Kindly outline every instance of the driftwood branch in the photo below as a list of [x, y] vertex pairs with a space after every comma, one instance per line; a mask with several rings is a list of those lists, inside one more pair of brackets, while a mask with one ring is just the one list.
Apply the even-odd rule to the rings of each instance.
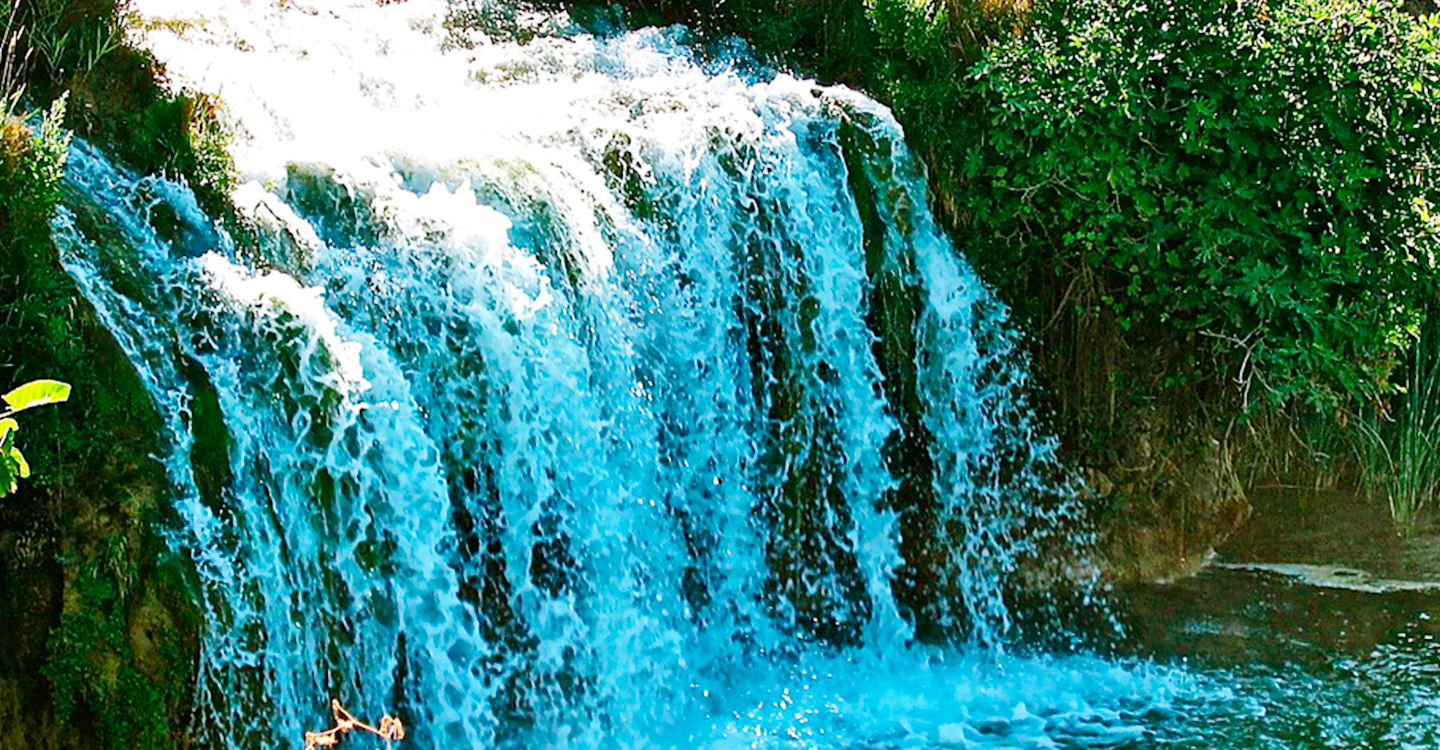
[[403, 725], [399, 719], [388, 715], [383, 716], [376, 728], [358, 720], [339, 704], [338, 700], [332, 699], [331, 704], [336, 726], [321, 732], [306, 732], [304, 750], [312, 750], [323, 747], [331, 747], [338, 744], [340, 735], [356, 729], [369, 732], [385, 740], [388, 747], [391, 742], [401, 740], [405, 735]]

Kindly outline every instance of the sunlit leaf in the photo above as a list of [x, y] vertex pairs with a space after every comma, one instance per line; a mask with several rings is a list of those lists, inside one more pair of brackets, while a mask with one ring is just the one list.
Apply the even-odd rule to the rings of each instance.
[[25, 384], [5, 394], [3, 399], [13, 413], [39, 406], [66, 401], [69, 397], [71, 390], [70, 384], [53, 380], [37, 380]]
[[16, 471], [12, 468], [12, 464], [7, 455], [0, 454], [0, 499], [15, 491], [18, 486], [14, 475]]
[[8, 458], [12, 461], [15, 468], [15, 472], [19, 478], [28, 478], [30, 475], [30, 468], [25, 458], [18, 448], [11, 447], [8, 452]]

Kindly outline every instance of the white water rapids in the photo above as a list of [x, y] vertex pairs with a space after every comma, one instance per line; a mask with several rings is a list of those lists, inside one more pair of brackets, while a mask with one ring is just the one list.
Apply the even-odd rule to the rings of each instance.
[[[198, 732], [220, 747], [283, 747], [325, 724], [331, 696], [366, 718], [397, 711], [411, 729], [403, 747], [1073, 747], [1113, 745], [1139, 736], [1137, 712], [1164, 710], [1176, 675], [1084, 658], [1017, 659], [996, 649], [1013, 625], [1003, 595], [1026, 556], [1070, 514], [1052, 443], [1033, 426], [1004, 315], [930, 217], [923, 174], [888, 111], [859, 94], [786, 77], [747, 74], [687, 50], [683, 29], [647, 30], [597, 38], [544, 19], [556, 31], [522, 43], [445, 33], [446, 6], [437, 2], [221, 0], [198, 11], [161, 0], [137, 0], [148, 44], [176, 80], [219, 97], [236, 129], [237, 209], [254, 241], [232, 242], [180, 183], [129, 174], [84, 143], [72, 150], [69, 180], [79, 195], [54, 223], [63, 260], [140, 371], [167, 426], [167, 462], [181, 524], [170, 541], [196, 561], [206, 621], [197, 692]], [[228, 470], [219, 484], [197, 480], [200, 402], [217, 403]], [[920, 646], [917, 622], [949, 638], [952, 646]]]

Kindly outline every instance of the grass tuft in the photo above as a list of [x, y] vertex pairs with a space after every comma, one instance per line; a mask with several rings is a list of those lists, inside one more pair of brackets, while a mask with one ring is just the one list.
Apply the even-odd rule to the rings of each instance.
[[1393, 397], [1391, 404], [1371, 404], [1355, 421], [1356, 454], [1359, 460], [1362, 485], [1369, 496], [1386, 500], [1398, 532], [1405, 537], [1415, 533], [1421, 512], [1440, 491], [1440, 324], [1432, 303], [1430, 312], [1406, 359], [1401, 377], [1405, 379], [1403, 389]]

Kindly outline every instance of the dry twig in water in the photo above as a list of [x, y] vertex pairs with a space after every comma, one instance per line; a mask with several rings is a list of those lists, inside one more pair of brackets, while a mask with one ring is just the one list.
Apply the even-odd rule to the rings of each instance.
[[403, 725], [399, 719], [388, 715], [382, 716], [377, 729], [358, 720], [341, 706], [337, 700], [332, 699], [331, 704], [336, 726], [322, 732], [305, 732], [305, 750], [314, 750], [321, 747], [330, 747], [338, 744], [340, 734], [356, 729], [367, 731], [385, 740], [388, 748], [391, 742], [403, 739], [404, 735]]

